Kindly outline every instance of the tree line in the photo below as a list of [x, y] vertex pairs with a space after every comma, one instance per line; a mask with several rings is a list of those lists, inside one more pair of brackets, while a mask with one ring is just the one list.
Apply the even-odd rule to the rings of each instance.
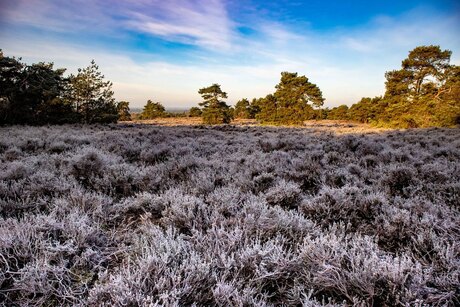
[[262, 98], [255, 98], [250, 101], [245, 98], [237, 102], [234, 108], [229, 108], [220, 98], [226, 98], [226, 93], [222, 92], [218, 84], [200, 90], [200, 93], [208, 93], [203, 97], [207, 102], [209, 97], [216, 103], [212, 104], [213, 111], [209, 110], [211, 104], [200, 104], [203, 109], [192, 108], [189, 112], [197, 114], [201, 112], [205, 123], [215, 123], [217, 115], [220, 123], [227, 123], [229, 117], [248, 119], [257, 119], [260, 123], [277, 124], [300, 124], [304, 121], [314, 119], [349, 120], [372, 124], [378, 126], [408, 128], [438, 126], [454, 126], [460, 124], [460, 67], [450, 64], [451, 50], [442, 50], [439, 46], [418, 46], [410, 52], [407, 58], [402, 61], [401, 69], [386, 72], [385, 92], [383, 96], [371, 98], [365, 97], [350, 107], [343, 105], [332, 108], [322, 108], [324, 101], [321, 91], [317, 85], [310, 82], [308, 78], [295, 73], [285, 72], [281, 73], [280, 83], [275, 87], [276, 91]]
[[46, 63], [42, 62], [28, 65], [13, 57], [5, 57], [0, 49], [0, 124], [29, 124], [33, 125], [75, 123], [110, 123], [118, 121], [119, 113], [126, 117], [129, 112], [129, 107], [126, 102], [116, 103], [113, 97], [112, 85], [111, 81], [106, 81], [98, 66], [93, 60], [87, 68], [78, 69], [77, 75], [64, 76], [65, 69], [55, 69], [53, 63]]
[[[228, 96], [217, 83], [198, 89], [203, 101], [188, 111], [188, 116], [200, 116], [205, 124], [217, 124], [230, 123], [233, 118], [254, 119], [263, 124], [298, 125], [307, 120], [349, 120], [372, 124], [377, 126], [410, 128], [415, 127], [444, 126], [452, 126], [460, 124], [460, 66], [450, 64], [451, 50], [442, 50], [439, 46], [418, 46], [411, 51], [398, 70], [393, 70], [385, 73], [385, 95], [372, 98], [365, 97], [350, 107], [343, 105], [332, 108], [323, 108], [325, 100], [319, 87], [304, 76], [291, 72], [282, 72], [280, 81], [275, 87], [275, 92], [261, 98], [243, 99], [239, 100], [234, 107], [227, 104], [225, 100]], [[132, 120], [128, 101], [115, 102], [111, 81], [105, 80], [94, 60], [87, 68], [79, 69], [77, 74], [64, 77], [65, 69], [53, 69], [53, 63], [40, 63], [28, 65], [15, 58], [7, 57], [0, 50], [0, 124], [51, 124], [74, 123], [110, 123], [119, 120]], [[170, 116], [161, 103], [148, 100], [138, 119], [148, 119]]]
[[401, 69], [386, 72], [385, 95], [372, 98], [365, 97], [349, 108], [345, 105], [327, 110], [327, 118], [334, 119], [352, 120], [387, 127], [400, 127], [405, 128], [439, 126], [452, 126], [460, 124], [460, 66], [450, 64], [451, 50], [443, 50], [438, 46], [419, 46], [408, 53], [408, 57], [402, 61]]

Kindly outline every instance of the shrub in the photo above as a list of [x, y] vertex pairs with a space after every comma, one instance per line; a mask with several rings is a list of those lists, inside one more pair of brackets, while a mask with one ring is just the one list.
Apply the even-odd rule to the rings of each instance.
[[267, 190], [266, 195], [266, 199], [269, 205], [277, 205], [289, 209], [296, 208], [300, 199], [301, 190], [297, 185], [291, 182], [287, 182], [282, 180], [271, 188]]
[[0, 301], [7, 305], [139, 305], [334, 306], [352, 305], [363, 306], [417, 305], [455, 306], [460, 304], [458, 297], [460, 267], [458, 249], [460, 216], [459, 129], [435, 129], [344, 135], [309, 129], [220, 126], [213, 127], [101, 126], [72, 126], [54, 127], [9, 127], [0, 140], [0, 213]]

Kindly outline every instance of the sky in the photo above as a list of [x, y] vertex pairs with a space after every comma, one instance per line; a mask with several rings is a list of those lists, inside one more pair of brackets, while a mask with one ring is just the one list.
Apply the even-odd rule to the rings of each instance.
[[451, 63], [460, 65], [460, 1], [456, 0], [394, 0], [307, 1], [225, 0], [123, 0], [0, 0], [0, 47], [6, 56], [22, 57], [25, 63], [54, 62], [56, 68], [67, 68], [67, 73], [76, 73], [79, 68], [87, 67], [93, 58], [107, 79], [112, 81], [116, 99], [130, 101], [130, 107], [142, 107], [148, 99], [161, 102], [168, 108], [186, 108], [197, 105], [201, 99], [197, 90], [217, 82], [228, 95], [228, 103], [233, 104], [241, 98], [263, 97], [274, 92], [282, 71], [296, 72], [306, 76], [322, 90], [326, 106], [331, 107], [343, 104], [351, 105], [363, 97], [372, 97], [384, 94], [384, 72], [400, 68], [401, 62], [415, 46], [435, 44], [452, 51]]

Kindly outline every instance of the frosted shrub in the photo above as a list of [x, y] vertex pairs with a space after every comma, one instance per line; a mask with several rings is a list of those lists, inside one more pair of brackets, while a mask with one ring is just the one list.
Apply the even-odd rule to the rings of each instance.
[[98, 152], [94, 150], [90, 150], [76, 157], [73, 163], [72, 162], [70, 173], [78, 180], [85, 184], [89, 184], [93, 176], [97, 176], [102, 175], [105, 166], [105, 162], [101, 156]]
[[139, 194], [134, 197], [124, 199], [122, 202], [116, 204], [110, 208], [110, 218], [118, 223], [128, 224], [140, 221], [138, 220], [143, 218], [155, 219], [160, 219], [163, 215], [162, 213], [165, 208], [165, 204], [161, 197], [153, 195], [146, 192], [144, 192]]
[[145, 162], [152, 164], [160, 163], [165, 161], [169, 158], [170, 154], [170, 149], [167, 147], [163, 145], [164, 146], [154, 146], [151, 148], [146, 148], [141, 151], [140, 155], [140, 159]]
[[20, 158], [22, 154], [22, 152], [19, 148], [15, 147], [5, 150], [5, 151], [3, 154], [3, 159], [7, 161], [12, 161], [16, 160]]
[[57, 142], [53, 142], [49, 147], [48, 151], [51, 153], [56, 153], [58, 154], [63, 152], [69, 149], [70, 147], [69, 145], [62, 141], [55, 141]]
[[259, 175], [258, 175], [253, 178], [253, 189], [254, 193], [264, 192], [273, 185], [274, 182], [276, 177], [272, 174], [268, 173], [263, 173]]
[[432, 129], [345, 135], [315, 128], [247, 127], [230, 126], [162, 127], [148, 125], [64, 126], [55, 127], [9, 127], [0, 129], [0, 303], [9, 306], [71, 305], [84, 306], [449, 306], [459, 306], [460, 226], [460, 137], [458, 129]]
[[27, 167], [24, 163], [18, 162], [13, 162], [5, 166], [8, 168], [2, 170], [3, 175], [0, 175], [0, 179], [5, 180], [17, 180], [25, 178], [28, 174], [30, 172]]
[[390, 194], [394, 196], [398, 195], [406, 197], [410, 195], [410, 188], [416, 184], [416, 175], [413, 169], [403, 166], [399, 166], [401, 167], [396, 167], [390, 170], [384, 179], [383, 183], [388, 189]]
[[356, 188], [346, 186], [342, 188], [332, 188], [324, 187], [314, 199], [307, 199], [302, 202], [300, 206], [300, 210], [309, 217], [317, 221], [325, 227], [329, 227], [333, 222], [344, 222], [350, 226], [353, 230], [366, 230], [367, 233], [374, 233], [374, 224], [382, 209], [387, 203], [386, 199], [382, 193], [374, 194], [365, 194]]
[[266, 194], [266, 198], [267, 202], [271, 205], [277, 205], [289, 209], [296, 208], [300, 199], [301, 190], [296, 184], [282, 180], [271, 188], [267, 190]]

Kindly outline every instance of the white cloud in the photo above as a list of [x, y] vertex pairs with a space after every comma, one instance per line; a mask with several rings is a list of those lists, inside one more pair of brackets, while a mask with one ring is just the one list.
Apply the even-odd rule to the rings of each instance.
[[58, 32], [76, 32], [87, 31], [117, 35], [120, 30], [135, 30], [161, 37], [169, 41], [185, 43], [215, 50], [227, 50], [231, 48], [234, 35], [233, 24], [227, 13], [223, 0], [175, 0], [161, 1], [157, 0], [143, 1], [113, 1], [101, 0], [95, 1], [73, 0], [62, 1], [58, 0], [39, 1], [35, 0], [17, 0], [3, 7], [1, 15], [5, 20], [19, 24], [23, 24]]
[[[203, 50], [192, 57], [195, 61], [185, 64], [161, 61], [139, 61], [137, 55], [88, 46], [76, 45], [43, 37], [23, 37], [19, 39], [12, 34], [2, 33], [2, 43], [6, 55], [23, 56], [27, 62], [54, 61], [59, 66], [68, 67], [72, 73], [79, 67], [87, 66], [93, 57], [109, 80], [113, 81], [117, 98], [130, 101], [137, 107], [142, 106], [148, 98], [158, 100], [170, 107], [195, 105], [199, 100], [198, 89], [213, 83], [220, 83], [229, 94], [229, 101], [233, 103], [243, 97], [259, 97], [273, 92], [281, 71], [293, 71], [306, 76], [322, 89], [327, 106], [354, 103], [364, 96], [382, 95], [384, 90], [384, 72], [398, 67], [411, 48], [425, 44], [438, 44], [453, 51], [452, 63], [460, 64], [460, 43], [457, 29], [459, 24], [458, 16], [434, 16], [420, 12], [413, 12], [397, 18], [379, 17], [364, 26], [347, 31], [337, 30], [326, 32], [288, 28], [279, 23], [254, 18], [250, 25], [257, 33], [253, 36], [239, 36], [233, 32], [233, 23], [221, 1], [184, 1], [174, 0], [168, 2], [140, 0], [131, 0], [118, 5], [117, 12], [123, 7], [131, 7], [123, 12], [123, 27], [135, 28], [169, 40], [186, 42], [214, 50], [227, 50], [223, 53]], [[107, 16], [98, 21], [102, 24], [110, 24], [111, 20]], [[102, 6], [99, 0], [95, 15], [101, 14]], [[36, 16], [30, 22], [45, 22]], [[22, 20], [28, 16], [24, 13], [17, 19]]]
[[134, 29], [160, 36], [168, 40], [184, 42], [218, 50], [223, 49], [225, 50], [231, 48], [233, 33], [233, 24], [228, 15], [222, 0], [195, 1], [171, 0], [169, 1], [153, 1], [148, 5], [145, 4], [142, 11], [146, 13], [135, 12], [131, 12], [130, 19], [125, 23], [129, 27], [133, 27]]

